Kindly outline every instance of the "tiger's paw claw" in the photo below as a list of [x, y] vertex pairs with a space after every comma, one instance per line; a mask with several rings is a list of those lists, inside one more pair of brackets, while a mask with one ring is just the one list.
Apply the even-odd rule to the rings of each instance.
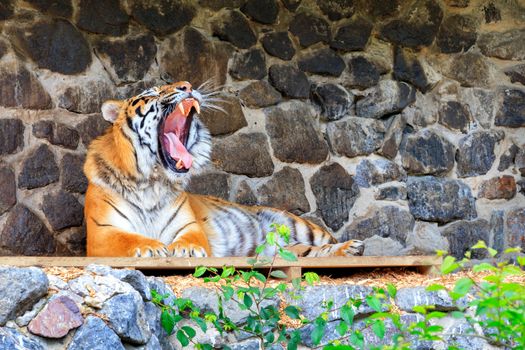
[[205, 248], [201, 246], [192, 243], [180, 242], [174, 242], [167, 247], [172, 252], [172, 256], [177, 257], [207, 257], [208, 255]]
[[136, 248], [135, 247], [133, 256], [136, 257], [168, 257], [172, 255], [170, 251], [166, 246], [161, 243], [157, 244], [147, 244]]
[[364, 242], [359, 240], [349, 240], [351, 241], [344, 242], [342, 246], [339, 249], [340, 254], [343, 256], [359, 256], [363, 255], [364, 249]]

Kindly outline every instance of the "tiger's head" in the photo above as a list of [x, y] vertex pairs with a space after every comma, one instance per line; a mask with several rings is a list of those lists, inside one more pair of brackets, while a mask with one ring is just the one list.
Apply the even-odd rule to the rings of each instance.
[[209, 132], [198, 118], [201, 110], [208, 107], [206, 95], [192, 88], [191, 84], [187, 82], [179, 82], [173, 84], [150, 88], [138, 95], [122, 101], [112, 100], [105, 102], [102, 106], [102, 114], [105, 119], [113, 124], [111, 131], [117, 139], [122, 136], [119, 149], [107, 151], [121, 152], [126, 145], [133, 148], [133, 155], [135, 159], [128, 159], [127, 163], [134, 162], [137, 170], [134, 176], [142, 180], [148, 180], [152, 178], [161, 176], [173, 184], [186, 184], [190, 176], [200, 171], [209, 161], [211, 149], [211, 138]]

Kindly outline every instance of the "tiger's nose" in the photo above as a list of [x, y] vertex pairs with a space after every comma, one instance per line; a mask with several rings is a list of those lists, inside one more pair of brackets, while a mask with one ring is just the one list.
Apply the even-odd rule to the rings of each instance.
[[192, 85], [190, 83], [185, 81], [186, 82], [181, 82], [180, 86], [177, 87], [178, 90], [186, 92], [191, 92], [192, 90]]

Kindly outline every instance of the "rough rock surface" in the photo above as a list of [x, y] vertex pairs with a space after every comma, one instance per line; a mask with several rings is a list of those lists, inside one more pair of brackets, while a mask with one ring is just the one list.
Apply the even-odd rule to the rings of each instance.
[[43, 138], [49, 141], [52, 145], [58, 145], [70, 149], [76, 149], [78, 145], [80, 137], [77, 131], [71, 128], [64, 124], [51, 121], [47, 120], [43, 120], [33, 124], [32, 131], [33, 135], [38, 138]]
[[188, 188], [188, 191], [193, 193], [205, 195], [209, 195], [227, 200], [229, 199], [230, 193], [230, 175], [223, 173], [204, 173], [191, 178]]
[[310, 84], [306, 75], [301, 71], [290, 65], [282, 65], [276, 64], [269, 67], [269, 81], [275, 88], [285, 96], [292, 98], [308, 98], [309, 92]]
[[365, 97], [356, 103], [356, 112], [358, 117], [371, 118], [381, 118], [387, 115], [401, 111], [402, 109], [415, 100], [415, 91], [409, 84], [387, 80], [383, 80], [376, 86], [366, 91]]
[[123, 350], [125, 349], [117, 334], [112, 330], [99, 318], [92, 316], [88, 316], [83, 324], [75, 334], [71, 342], [68, 347], [69, 350], [85, 350], [89, 349], [94, 350], [104, 350], [108, 349]]
[[239, 98], [243, 101], [246, 106], [253, 108], [258, 108], [267, 107], [279, 103], [282, 99], [281, 94], [271, 86], [268, 82], [264, 81], [256, 81], [251, 83], [239, 92]]
[[321, 49], [312, 52], [299, 58], [298, 62], [298, 66], [302, 71], [315, 74], [339, 77], [345, 68], [345, 64], [342, 58], [334, 51], [330, 49]]
[[368, 187], [377, 185], [392, 181], [404, 181], [406, 178], [406, 174], [402, 167], [391, 161], [384, 159], [376, 159], [372, 160], [364, 159], [358, 165], [356, 169], [356, 176], [355, 180], [360, 187]]
[[508, 175], [504, 175], [504, 176], [492, 178], [488, 180], [483, 181], [479, 186], [478, 197], [483, 198], [492, 199], [505, 199], [509, 200], [513, 198], [516, 194], [516, 186], [515, 177]]
[[264, 35], [261, 39], [262, 46], [267, 53], [271, 55], [287, 61], [291, 60], [295, 54], [295, 49], [292, 42], [289, 37], [288, 32], [273, 32]]
[[79, 226], [82, 224], [83, 216], [83, 208], [74, 195], [60, 190], [58, 193], [45, 195], [43, 201], [42, 209], [51, 225], [54, 230], [59, 230], [74, 226]]
[[260, 80], [266, 76], [266, 63], [264, 53], [259, 49], [252, 49], [248, 51], [243, 53], [236, 53], [234, 56], [231, 68], [230, 69], [230, 74], [236, 79], [240, 80], [247, 79]]
[[506, 225], [508, 229], [506, 245], [508, 247], [518, 247], [525, 248], [525, 238], [523, 234], [525, 227], [525, 208], [521, 207], [512, 210], [507, 214]]
[[361, 155], [367, 155], [372, 153], [381, 147], [385, 133], [384, 124], [380, 121], [369, 119], [352, 118], [328, 124], [326, 133], [331, 147], [334, 152], [349, 157], [353, 157]]
[[31, 152], [22, 164], [22, 169], [18, 177], [18, 188], [24, 188], [31, 189], [45, 186], [51, 183], [58, 181], [59, 177], [59, 170], [55, 160], [55, 157], [47, 145], [42, 145]]
[[0, 119], [0, 155], [12, 154], [18, 152], [24, 145], [24, 133], [25, 127], [21, 120], [15, 119]]
[[304, 193], [305, 189], [304, 179], [299, 171], [289, 167], [285, 167], [275, 174], [268, 182], [264, 184], [258, 189], [259, 201], [261, 205], [282, 209], [293, 213], [297, 215], [300, 215], [310, 211], [310, 207], [307, 199]]
[[232, 95], [228, 95], [224, 94], [221, 99], [220, 107], [225, 111], [218, 111], [210, 110], [202, 113], [199, 118], [205, 125], [213, 136], [230, 134], [248, 125], [239, 100], [240, 99]]
[[344, 80], [344, 85], [352, 88], [365, 89], [370, 88], [376, 85], [379, 81], [380, 77], [380, 73], [378, 69], [374, 63], [369, 61], [366, 57], [361, 56], [357, 56], [349, 59], [347, 64], [348, 66], [348, 73]]
[[525, 126], [525, 91], [521, 90], [504, 89], [501, 94], [503, 95], [503, 104], [496, 114], [495, 125], [516, 128]]
[[161, 35], [169, 34], [179, 30], [191, 22], [196, 13], [196, 9], [189, 3], [182, 0], [161, 0], [155, 2], [154, 5], [146, 2], [134, 2], [131, 8], [131, 16], [137, 21], [145, 26], [150, 30]]
[[16, 184], [15, 175], [11, 168], [7, 166], [0, 166], [0, 215], [1, 215], [13, 207], [16, 203]]
[[411, 214], [417, 219], [445, 223], [458, 219], [472, 219], [477, 217], [475, 201], [470, 189], [466, 184], [458, 180], [444, 179], [428, 176], [422, 177], [409, 177], [407, 183], [407, 190], [409, 206]]
[[415, 287], [413, 288], [402, 288], [397, 291], [395, 302], [403, 311], [411, 312], [415, 306], [421, 306], [434, 305], [436, 311], [451, 311], [456, 310], [461, 306], [465, 306], [467, 300], [461, 299], [458, 301], [453, 301], [445, 291], [429, 292], [423, 287]]
[[503, 139], [504, 135], [502, 131], [498, 130], [499, 131], [477, 131], [466, 136], [459, 141], [459, 146], [456, 157], [457, 163], [457, 173], [459, 177], [466, 177], [486, 174], [491, 168], [496, 157], [494, 151], [496, 144]]
[[221, 10], [213, 23], [213, 33], [221, 39], [228, 41], [238, 48], [244, 49], [249, 48], [255, 44], [257, 40], [257, 38], [245, 16], [240, 11], [227, 9], [225, 10]]
[[354, 99], [354, 95], [343, 87], [338, 85], [327, 83], [328, 84], [312, 85], [311, 95], [311, 99], [321, 110], [321, 116], [328, 121], [338, 120], [347, 115], [350, 114]]
[[[448, 239], [450, 246], [450, 253], [458, 259], [462, 259], [467, 250], [479, 241], [489, 242], [490, 234], [490, 227], [489, 222], [484, 219], [477, 219], [471, 221], [463, 220], [451, 223], [443, 227], [442, 234]], [[487, 257], [486, 255], [486, 251], [480, 249], [472, 251], [472, 259], [479, 259]]]
[[338, 28], [333, 40], [330, 42], [330, 46], [335, 49], [343, 51], [352, 51], [363, 50], [366, 46], [369, 39], [373, 24], [363, 17], [358, 17]]
[[[26, 69], [21, 63], [16, 62], [15, 64], [4, 64], [0, 65], [0, 81], [4, 86], [0, 93], [0, 105], [6, 107], [22, 107], [26, 109], [49, 109], [53, 106], [51, 98], [34, 74]], [[11, 84], [14, 80], [18, 84]]]
[[78, 307], [73, 300], [65, 296], [60, 296], [50, 300], [45, 307], [28, 325], [28, 330], [33, 334], [48, 338], [61, 338], [68, 334], [70, 330], [80, 327], [83, 323], [84, 320]]
[[322, 18], [310, 13], [304, 12], [296, 14], [292, 21], [290, 22], [289, 31], [297, 37], [302, 47], [307, 47], [319, 42], [328, 42], [330, 38], [330, 29], [328, 23]]

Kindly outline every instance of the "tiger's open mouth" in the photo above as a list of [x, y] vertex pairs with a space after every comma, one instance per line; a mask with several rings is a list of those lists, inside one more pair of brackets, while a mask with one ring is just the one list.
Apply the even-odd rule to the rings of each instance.
[[193, 120], [193, 115], [200, 112], [200, 106], [198, 101], [193, 98], [186, 98], [177, 104], [173, 110], [159, 123], [159, 133], [160, 157], [165, 166], [176, 172], [186, 172], [192, 167], [193, 158], [187, 148], [190, 128]]

